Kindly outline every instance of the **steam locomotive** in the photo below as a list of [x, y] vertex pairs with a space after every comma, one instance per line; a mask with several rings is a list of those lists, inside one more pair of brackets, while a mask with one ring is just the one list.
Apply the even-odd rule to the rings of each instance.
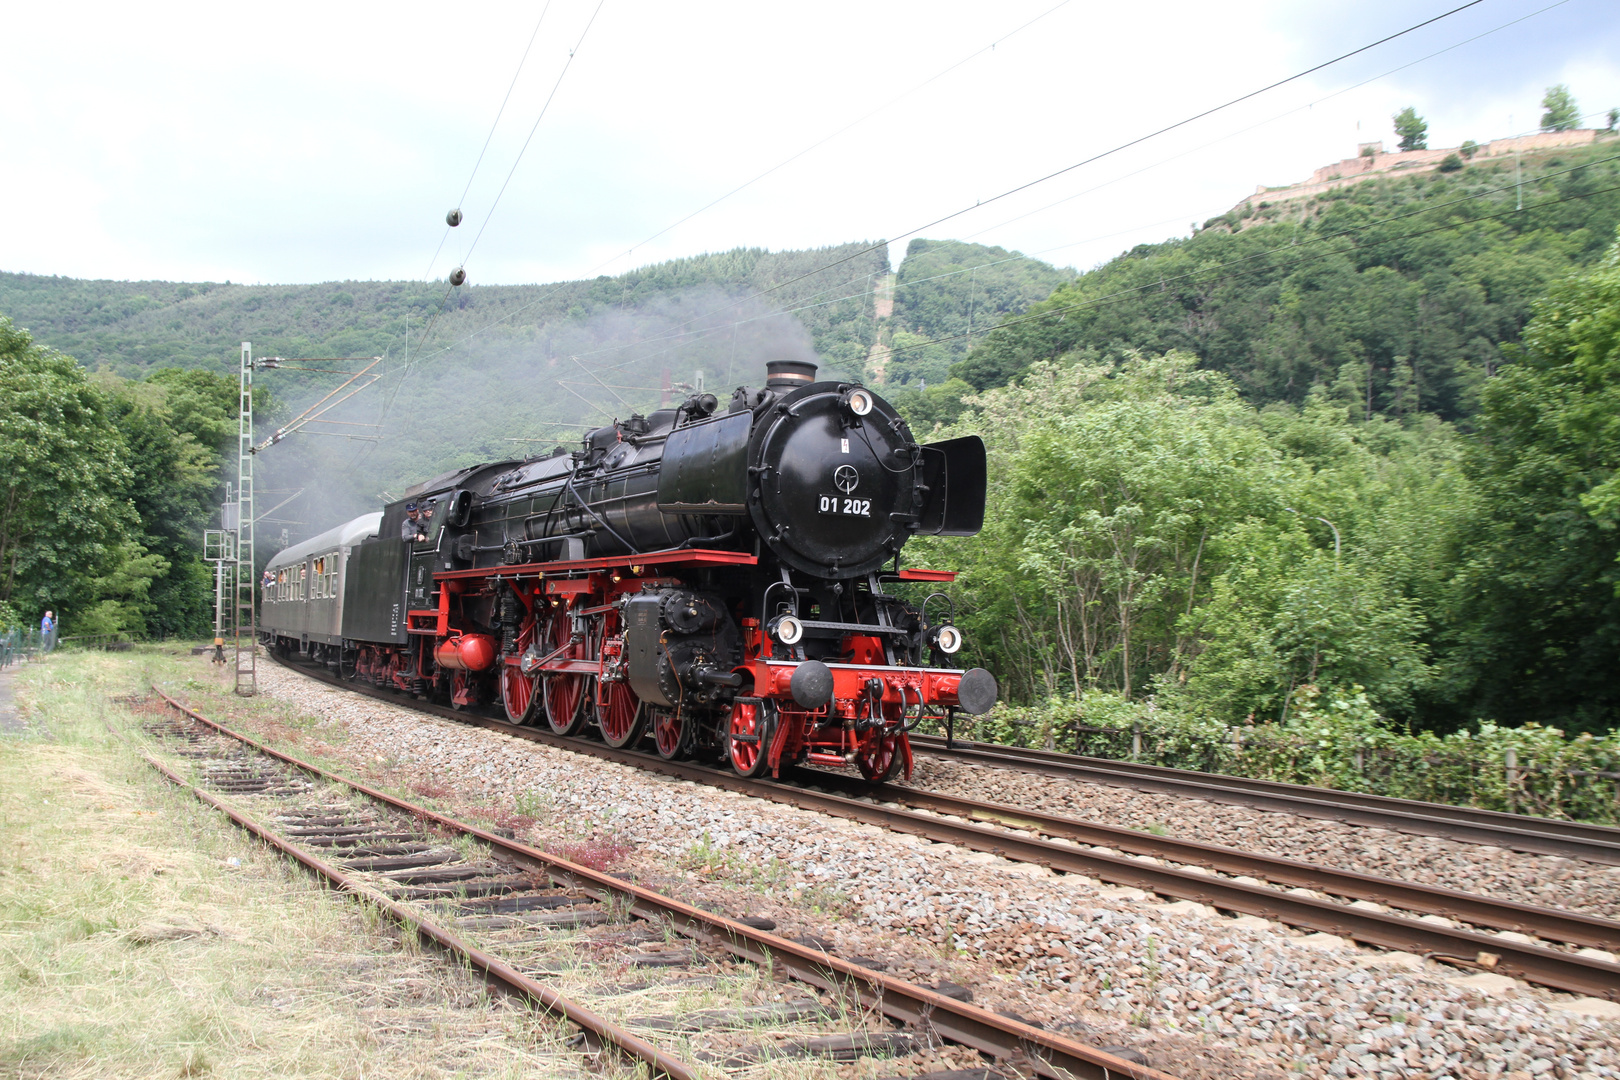
[[912, 534], [973, 536], [982, 526], [986, 487], [986, 450], [976, 436], [919, 444], [892, 406], [863, 385], [816, 380], [814, 363], [770, 361], [764, 387], [737, 389], [723, 410], [714, 394], [694, 393], [679, 405], [591, 430], [578, 450], [454, 471], [408, 489], [405, 498], [278, 554], [267, 568], [260, 636], [271, 649], [324, 662], [345, 677], [447, 701], [458, 710], [496, 703], [515, 724], [544, 724], [561, 736], [594, 731], [612, 747], [630, 747], [650, 736], [659, 756], [722, 759], [743, 776], [777, 775], [784, 765], [854, 766], [872, 782], [912, 769], [907, 732], [922, 720], [989, 710], [998, 692], [990, 672], [951, 665], [963, 642], [942, 591], [916, 602], [884, 590], [892, 582], [948, 583], [952, 573], [900, 568], [899, 551]]

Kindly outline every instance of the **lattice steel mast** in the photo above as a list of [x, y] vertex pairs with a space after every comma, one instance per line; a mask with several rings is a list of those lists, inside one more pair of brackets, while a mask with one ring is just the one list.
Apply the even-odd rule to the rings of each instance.
[[233, 621], [235, 660], [235, 692], [249, 697], [256, 693], [256, 622], [254, 560], [253, 420], [251, 343], [243, 342], [241, 348], [237, 500], [237, 524]]

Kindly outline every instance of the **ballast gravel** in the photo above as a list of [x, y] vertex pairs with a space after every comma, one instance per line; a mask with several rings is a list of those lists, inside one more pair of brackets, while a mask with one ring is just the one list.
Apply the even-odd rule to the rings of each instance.
[[1256, 809], [1229, 804], [953, 761], [930, 754], [919, 754], [911, 782], [913, 787], [1204, 842], [1518, 902], [1562, 908], [1620, 920], [1620, 867]]
[[[651, 774], [335, 690], [291, 672], [263, 665], [259, 685], [295, 723], [283, 725], [256, 713], [236, 716], [239, 723], [468, 809], [482, 806], [512, 822], [528, 840], [564, 853], [587, 846], [629, 853], [619, 866], [653, 888], [738, 915], [775, 919], [779, 934], [822, 938], [837, 953], [926, 984], [949, 983], [969, 989], [975, 1004], [1013, 1014], [1100, 1046], [1122, 1046], [1143, 1053], [1154, 1067], [1182, 1077], [1568, 1078], [1620, 1076], [1620, 1004], [1545, 991], [1491, 972], [1469, 973], [1414, 956], [1364, 949], [1327, 934], [1300, 935], [1258, 917], [1230, 918], [1193, 902], [1164, 903], [1145, 894], [737, 794]], [[1155, 807], [1155, 822], [1206, 814], [1194, 835], [1217, 839], [1209, 815], [1227, 807]], [[1407, 867], [1400, 842], [1379, 837], [1376, 873]], [[889, 1076], [871, 1061], [840, 1069], [846, 1076]], [[942, 776], [931, 763], [919, 780], [939, 785]], [[1302, 821], [1302, 836], [1327, 823]]]

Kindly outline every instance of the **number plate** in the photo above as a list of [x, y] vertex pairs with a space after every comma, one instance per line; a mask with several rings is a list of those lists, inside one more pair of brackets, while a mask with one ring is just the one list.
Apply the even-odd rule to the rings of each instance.
[[818, 511], [823, 514], [871, 518], [871, 499], [855, 498], [838, 495], [821, 495], [819, 499]]

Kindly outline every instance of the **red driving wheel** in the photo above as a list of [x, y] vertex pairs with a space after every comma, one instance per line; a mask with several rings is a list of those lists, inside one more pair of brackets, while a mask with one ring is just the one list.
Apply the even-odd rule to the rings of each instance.
[[726, 735], [727, 754], [733, 768], [739, 775], [750, 778], [759, 776], [767, 770], [769, 743], [776, 730], [776, 716], [774, 706], [767, 701], [747, 701], [734, 703], [727, 720]]
[[632, 745], [641, 738], [645, 729], [645, 711], [642, 704], [625, 682], [610, 682], [602, 690], [597, 708], [598, 722], [603, 739], [610, 747], [621, 748]]
[[[539, 676], [525, 676], [516, 665], [507, 663], [506, 658], [502, 656], [499, 677], [499, 687], [504, 707], [509, 721], [515, 724], [527, 724], [534, 721], [543, 703], [543, 692], [539, 685]], [[525, 626], [518, 639], [513, 659], [520, 658], [532, 643], [535, 624], [531, 619]]]
[[[560, 735], [575, 735], [583, 728], [586, 720], [585, 702], [588, 676], [568, 673], [542, 676], [545, 708], [551, 730]], [[546, 652], [550, 652], [568, 644], [572, 633], [572, 618], [567, 610], [557, 610], [549, 619]], [[560, 653], [559, 659], [578, 659], [585, 653], [585, 642], [580, 642]]]
[[657, 752], [662, 759], [671, 760], [685, 756], [689, 751], [694, 725], [690, 717], [677, 711], [660, 709], [654, 712], [652, 726]]

